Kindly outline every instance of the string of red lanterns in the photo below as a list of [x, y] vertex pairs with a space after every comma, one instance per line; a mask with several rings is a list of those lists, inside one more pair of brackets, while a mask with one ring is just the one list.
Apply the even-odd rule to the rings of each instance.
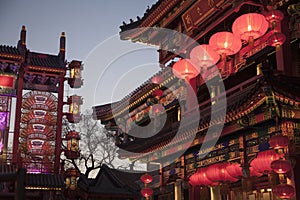
[[152, 182], [153, 181], [153, 177], [150, 174], [146, 173], [145, 174], [140, 177], [142, 178], [140, 178], [143, 183], [144, 183], [144, 187], [141, 191], [141, 193], [146, 199], [147, 200], [153, 195], [153, 189], [149, 187], [148, 188], [148, 184]]
[[256, 172], [263, 174], [267, 174], [271, 172], [272, 172], [271, 164], [274, 160], [278, 160], [280, 157], [280, 155], [276, 153], [273, 149], [269, 149], [271, 150], [263, 151], [258, 153], [256, 158], [253, 159], [250, 164]]
[[[211, 165], [207, 167], [198, 168], [196, 172], [189, 177], [189, 183], [193, 186], [215, 186], [219, 184], [220, 183], [230, 183], [235, 182], [244, 177], [244, 174], [243, 174], [241, 165], [238, 163], [222, 162], [224, 163], [218, 163]], [[253, 167], [250, 167], [250, 177], [259, 177], [263, 175], [263, 173], [260, 173], [256, 171]]]
[[279, 159], [275, 160], [271, 163], [271, 167], [274, 172], [280, 175], [279, 178], [280, 184], [276, 185], [273, 189], [273, 193], [278, 197], [284, 199], [288, 199], [294, 196], [295, 194], [295, 187], [291, 185], [284, 182], [286, 182], [286, 178], [284, 175], [292, 170], [292, 166], [290, 160], [286, 160], [285, 157], [285, 150], [288, 146], [290, 141], [288, 137], [281, 134], [277, 134], [275, 135], [274, 135], [270, 138], [269, 143], [270, 147], [279, 153], [280, 157]]
[[196, 173], [195, 173], [189, 177], [189, 183], [194, 186], [213, 186], [217, 185], [217, 183], [212, 181], [211, 180], [207, 178], [207, 168], [205, 167], [206, 168], [201, 168], [197, 169]]
[[273, 8], [268, 8], [270, 9], [269, 11], [265, 13], [265, 17], [268, 22], [269, 22], [270, 26], [272, 29], [273, 33], [268, 39], [267, 44], [270, 46], [276, 47], [276, 51], [279, 51], [281, 45], [285, 43], [286, 37], [282, 32], [281, 34], [281, 21], [283, 20], [284, 16], [282, 12], [278, 10], [274, 10]]
[[232, 28], [232, 32], [222, 31], [223, 32], [218, 32], [212, 35], [209, 40], [209, 44], [198, 45], [192, 49], [190, 53], [190, 57], [192, 62], [196, 64], [196, 68], [188, 63], [189, 59], [183, 59], [175, 63], [173, 66], [174, 72], [173, 70], [174, 75], [180, 78], [187, 79], [193, 78], [200, 73], [195, 73], [195, 71], [204, 70], [218, 62], [220, 57], [217, 54], [221, 55], [222, 60], [225, 64], [224, 68], [226, 68], [226, 56], [234, 55], [241, 49], [242, 45], [242, 40], [247, 41], [252, 45], [254, 40], [264, 35], [267, 31], [270, 23], [273, 28], [276, 32], [272, 35], [268, 41], [268, 45], [277, 47], [281, 45], [285, 42], [285, 35], [279, 33], [281, 29], [280, 22], [283, 18], [283, 14], [279, 11], [275, 10], [272, 10], [264, 15], [257, 13], [250, 13], [244, 14], [237, 18], [233, 23]]

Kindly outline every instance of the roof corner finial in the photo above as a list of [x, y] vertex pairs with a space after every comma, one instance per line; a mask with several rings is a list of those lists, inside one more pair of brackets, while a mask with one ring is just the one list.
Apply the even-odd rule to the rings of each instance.
[[66, 59], [65, 58], [65, 49], [66, 43], [65, 32], [63, 32], [61, 33], [60, 42], [60, 53], [58, 53], [62, 56], [62, 60]]
[[20, 35], [20, 39], [22, 47], [25, 49], [26, 47], [26, 28], [24, 24], [22, 27], [22, 29]]

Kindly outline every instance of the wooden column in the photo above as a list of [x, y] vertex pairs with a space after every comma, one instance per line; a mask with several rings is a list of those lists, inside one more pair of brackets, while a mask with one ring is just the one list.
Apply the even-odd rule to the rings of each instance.
[[300, 169], [299, 171], [300, 167], [300, 157], [298, 154], [295, 158], [295, 165], [293, 169], [294, 171], [294, 178], [296, 194], [296, 198], [294, 199], [300, 199]]
[[23, 86], [24, 80], [23, 82], [24, 76], [24, 66], [22, 63], [19, 71], [17, 86], [17, 99], [16, 103], [15, 122], [14, 132], [13, 145], [13, 155], [12, 162], [16, 164], [21, 161], [20, 160], [19, 143], [20, 128], [21, 118], [22, 101], [23, 91]]
[[218, 185], [219, 186], [211, 187], [210, 186], [211, 200], [221, 200], [220, 190], [220, 186]]
[[26, 170], [24, 168], [20, 168], [18, 172], [17, 181], [16, 179], [15, 195], [15, 200], [24, 200], [25, 198], [25, 178]]
[[182, 192], [181, 183], [182, 181], [181, 180], [177, 180], [174, 184], [174, 188], [175, 192], [174, 190], [175, 198], [175, 200], [182, 200]]
[[59, 87], [58, 97], [57, 114], [57, 123], [56, 134], [55, 153], [54, 174], [55, 173], [59, 173], [60, 165], [61, 144], [62, 142], [62, 125], [63, 109], [64, 91], [64, 84], [65, 78], [64, 80], [65, 75], [63, 72], [60, 76]]

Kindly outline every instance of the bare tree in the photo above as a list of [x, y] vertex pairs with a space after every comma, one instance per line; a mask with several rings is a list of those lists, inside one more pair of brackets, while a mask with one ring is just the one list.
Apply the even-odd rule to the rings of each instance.
[[66, 132], [73, 129], [80, 132], [80, 157], [77, 159], [65, 159], [66, 165], [72, 164], [75, 168], [87, 177], [95, 170], [101, 168], [102, 164], [106, 164], [112, 168], [115, 168], [113, 163], [117, 158], [117, 148], [114, 144], [114, 140], [111, 132], [106, 130], [100, 123], [98, 120], [94, 120], [92, 114], [92, 110], [87, 110], [82, 114], [82, 118], [79, 123], [75, 124], [66, 123]]

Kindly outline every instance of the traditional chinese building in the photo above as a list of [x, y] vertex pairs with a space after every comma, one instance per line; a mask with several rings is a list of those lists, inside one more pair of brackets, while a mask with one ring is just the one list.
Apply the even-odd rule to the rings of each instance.
[[291, 0], [285, 1], [218, 1], [203, 1], [159, 0], [140, 18], [130, 23], [121, 25], [120, 38], [149, 45], [156, 45], [159, 50], [159, 62], [163, 67], [159, 72], [151, 77], [129, 95], [117, 102], [94, 107], [94, 114], [108, 130], [115, 131], [116, 145], [120, 148], [119, 157], [142, 161], [149, 164], [149, 170], [156, 164], [160, 168], [156, 172], [160, 178], [149, 186], [155, 190], [152, 199], [267, 199], [285, 198], [290, 199], [300, 199], [300, 175], [297, 169], [300, 165], [299, 151], [300, 127], [300, 58], [299, 54], [300, 22], [299, 2]]
[[[63, 138], [62, 129], [62, 121], [65, 114], [67, 120], [72, 123], [77, 123], [80, 119], [80, 107], [82, 100], [80, 96], [73, 95], [68, 98], [64, 96], [65, 81], [67, 80], [71, 88], [79, 88], [82, 84], [81, 74], [82, 66], [81, 61], [72, 61], [68, 63], [65, 58], [65, 46], [66, 40], [64, 31], [61, 35], [58, 54], [54, 55], [30, 51], [27, 47], [26, 42], [26, 30], [24, 25], [20, 34], [20, 38], [16, 47], [4, 45], [0, 45], [0, 116], [1, 120], [0, 133], [0, 181], [1, 185], [0, 196], [7, 199], [11, 198], [20, 199], [31, 198], [40, 199], [48, 195], [54, 198], [57, 190], [61, 196], [61, 190], [65, 188], [63, 170], [61, 170], [61, 154], [64, 152], [67, 158], [78, 158], [78, 144], [79, 136], [76, 131], [72, 131]], [[10, 120], [12, 117], [15, 121], [13, 137], [12, 152], [8, 150], [8, 141]], [[11, 112], [13, 98], [16, 104], [14, 117]], [[63, 140], [67, 140], [66, 150], [62, 147]], [[64, 113], [64, 106], [69, 106], [69, 112]]]
[[109, 168], [107, 165], [103, 164], [100, 170], [95, 178], [91, 179], [81, 176], [78, 181], [78, 187], [80, 192], [80, 198], [85, 199], [91, 199], [116, 200], [114, 199], [123, 200], [137, 200], [141, 198], [139, 182], [141, 182], [139, 179], [142, 174], [133, 171], [129, 173], [128, 172]]

